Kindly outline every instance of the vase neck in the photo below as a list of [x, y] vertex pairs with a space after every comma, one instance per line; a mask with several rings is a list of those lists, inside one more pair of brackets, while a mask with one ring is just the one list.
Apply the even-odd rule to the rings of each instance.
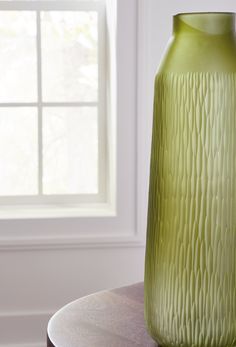
[[193, 34], [214, 35], [223, 35], [230, 34], [234, 35], [235, 31], [235, 13], [230, 13], [207, 12], [205, 13], [184, 13], [178, 14], [174, 16], [173, 29], [174, 34]]

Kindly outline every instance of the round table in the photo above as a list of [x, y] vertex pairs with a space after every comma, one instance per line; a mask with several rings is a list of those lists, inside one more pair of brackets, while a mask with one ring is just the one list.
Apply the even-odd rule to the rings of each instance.
[[143, 315], [143, 283], [139, 283], [134, 285], [108, 291], [99, 292], [77, 300], [65, 306], [53, 315], [48, 324], [48, 347], [136, 347], [158, 347], [148, 334], [146, 330]]

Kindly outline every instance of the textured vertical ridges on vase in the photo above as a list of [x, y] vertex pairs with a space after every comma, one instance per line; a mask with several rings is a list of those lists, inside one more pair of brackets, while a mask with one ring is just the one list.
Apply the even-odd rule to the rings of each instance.
[[184, 74], [161, 74], [156, 77], [149, 200], [145, 274], [145, 316], [150, 333], [162, 346], [203, 347], [227, 347], [236, 345], [236, 180], [236, 73], [186, 73]]

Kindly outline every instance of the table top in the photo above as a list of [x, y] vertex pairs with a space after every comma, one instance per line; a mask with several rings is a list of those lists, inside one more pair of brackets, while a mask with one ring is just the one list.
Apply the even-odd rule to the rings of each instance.
[[157, 347], [157, 345], [149, 336], [146, 330], [143, 315], [143, 283], [139, 283], [133, 285], [112, 290], [99, 292], [77, 300], [67, 305], [53, 315], [48, 324], [48, 347], [129, 347]]

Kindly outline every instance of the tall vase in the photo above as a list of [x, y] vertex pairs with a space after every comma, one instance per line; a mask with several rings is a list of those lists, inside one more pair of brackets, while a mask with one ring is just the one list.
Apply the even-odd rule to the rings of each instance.
[[155, 80], [155, 95], [149, 197], [145, 274], [145, 317], [149, 333], [161, 346], [196, 347], [236, 347], [236, 55], [235, 16], [231, 13], [193, 13], [174, 15], [174, 29], [172, 38]]

